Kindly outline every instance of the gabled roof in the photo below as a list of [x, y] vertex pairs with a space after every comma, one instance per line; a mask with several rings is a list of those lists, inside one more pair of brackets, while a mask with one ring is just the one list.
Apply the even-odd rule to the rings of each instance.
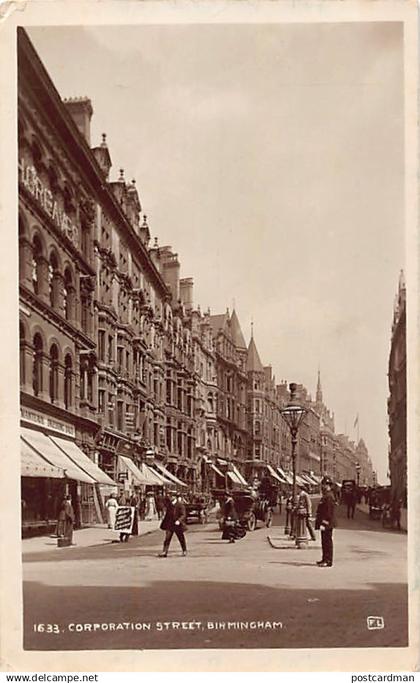
[[229, 332], [228, 328], [229, 320], [229, 316], [227, 312], [226, 313], [217, 315], [211, 315], [208, 317], [208, 321], [212, 330], [213, 336], [217, 335], [217, 333], [221, 330], [225, 332]]
[[237, 315], [235, 310], [233, 310], [230, 320], [230, 326], [232, 339], [234, 343], [237, 348], [246, 350], [247, 347], [243, 335]]
[[264, 373], [264, 368], [262, 364], [253, 338], [252, 336], [248, 349], [247, 360], [246, 368], [248, 372], [259, 372]]

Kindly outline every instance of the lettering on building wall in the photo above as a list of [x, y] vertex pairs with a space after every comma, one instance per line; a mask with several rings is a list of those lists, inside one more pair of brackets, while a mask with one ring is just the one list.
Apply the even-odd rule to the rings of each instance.
[[27, 189], [47, 213], [53, 221], [75, 246], [78, 246], [79, 236], [79, 232], [77, 227], [59, 205], [54, 195], [42, 182], [37, 173], [35, 167], [28, 165], [21, 159], [19, 163], [19, 174], [20, 180]]
[[25, 408], [21, 408], [21, 419], [27, 422], [41, 426], [53, 431], [59, 432], [68, 436], [75, 437], [75, 430], [74, 426], [65, 423], [44, 415], [35, 411]]

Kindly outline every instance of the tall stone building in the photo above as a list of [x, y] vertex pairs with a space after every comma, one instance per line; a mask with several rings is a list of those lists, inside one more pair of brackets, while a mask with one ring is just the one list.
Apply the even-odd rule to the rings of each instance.
[[407, 488], [407, 425], [406, 372], [406, 289], [404, 275], [401, 271], [396, 299], [394, 306], [388, 372], [389, 393], [388, 404], [388, 425], [390, 442], [389, 451], [389, 469], [391, 481], [392, 493], [399, 498], [406, 504]]
[[217, 399], [217, 442], [216, 447], [219, 461], [223, 464], [231, 463], [240, 473], [244, 473], [248, 438], [246, 409], [247, 397], [247, 377], [246, 370], [247, 348], [235, 310], [231, 315], [228, 310], [225, 314], [208, 316], [212, 332], [215, 352], [218, 394]]
[[22, 511], [24, 532], [54, 526], [64, 493], [70, 491], [76, 507], [76, 523], [102, 521], [100, 485], [113, 485], [113, 481], [97, 467], [96, 442], [100, 426], [97, 419], [97, 392], [98, 370], [97, 345], [97, 314], [95, 300], [96, 263], [95, 244], [98, 197], [101, 193], [102, 178], [93, 155], [73, 119], [74, 105], [82, 110], [87, 121], [91, 114], [89, 101], [63, 104], [24, 30], [18, 29], [19, 82], [18, 86], [19, 216], [20, 381], [21, 391]]

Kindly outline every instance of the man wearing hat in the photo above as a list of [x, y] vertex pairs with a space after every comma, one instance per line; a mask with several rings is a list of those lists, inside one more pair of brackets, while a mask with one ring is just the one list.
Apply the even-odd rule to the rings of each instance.
[[306, 512], [306, 527], [310, 535], [311, 540], [315, 542], [316, 538], [315, 533], [311, 523], [312, 509], [312, 503], [306, 487], [304, 484], [298, 484], [297, 485], [299, 489], [298, 502], [298, 508], [303, 507]]
[[335, 512], [335, 502], [332, 490], [332, 482], [330, 478], [325, 477], [322, 483], [322, 497], [317, 509], [315, 528], [321, 530], [322, 555], [322, 559], [316, 563], [321, 567], [331, 567], [333, 564], [333, 530], [336, 525]]
[[164, 503], [166, 511], [160, 526], [160, 528], [166, 532], [162, 551], [157, 557], [167, 558], [170, 544], [174, 533], [177, 537], [181, 547], [183, 556], [187, 556], [187, 548], [184, 533], [186, 529], [186, 509], [181, 496], [174, 493], [171, 497], [167, 496]]

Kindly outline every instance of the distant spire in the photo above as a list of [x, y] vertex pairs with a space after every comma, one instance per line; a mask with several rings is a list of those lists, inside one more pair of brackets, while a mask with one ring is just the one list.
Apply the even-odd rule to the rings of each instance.
[[107, 146], [106, 137], [107, 137], [106, 133], [102, 133], [102, 141], [101, 146], [105, 147]]
[[321, 384], [320, 369], [318, 366], [318, 376], [316, 394], [316, 403], [321, 404], [323, 403], [323, 398]]
[[123, 170], [121, 167], [120, 172], [119, 182], [124, 182], [124, 168]]
[[253, 319], [251, 319], [251, 339], [253, 339], [253, 330], [254, 324]]

